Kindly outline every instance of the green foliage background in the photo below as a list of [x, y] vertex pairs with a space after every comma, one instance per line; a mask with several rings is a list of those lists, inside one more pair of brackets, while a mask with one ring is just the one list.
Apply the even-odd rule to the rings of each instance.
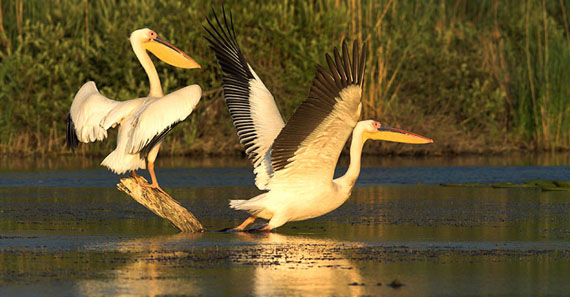
[[[344, 39], [366, 41], [368, 45], [367, 79], [363, 118], [374, 118], [392, 126], [398, 126], [436, 139], [436, 144], [428, 146], [405, 146], [375, 143], [366, 146], [367, 152], [439, 153], [462, 152], [492, 152], [523, 149], [536, 150], [570, 148], [570, 48], [568, 0], [502, 0], [451, 0], [431, 1], [391, 0], [329, 0], [291, 1], [225, 1], [225, 7], [232, 12], [239, 42], [250, 63], [273, 94], [286, 120], [308, 93], [316, 63], [324, 64], [324, 55]], [[220, 73], [214, 56], [207, 47], [202, 26], [213, 7], [220, 11], [220, 1], [112, 0], [51, 0], [41, 1], [5, 0], [1, 2], [0, 55], [0, 153], [38, 154], [64, 152], [65, 120], [75, 92], [87, 81], [94, 80], [103, 95], [120, 101], [148, 95], [148, 80], [131, 49], [127, 38], [134, 29], [148, 27], [198, 61], [204, 68], [200, 70], [176, 69], [154, 59], [166, 93], [191, 84], [199, 84], [205, 93], [196, 111], [168, 137], [162, 151], [168, 153], [234, 153], [241, 150], [222, 99]], [[115, 140], [81, 146], [82, 153], [103, 154], [112, 150]]]

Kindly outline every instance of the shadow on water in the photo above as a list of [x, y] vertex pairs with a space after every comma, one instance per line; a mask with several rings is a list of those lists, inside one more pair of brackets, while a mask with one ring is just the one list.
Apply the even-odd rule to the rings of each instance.
[[[512, 180], [549, 176], [555, 179], [568, 179], [567, 156], [548, 161], [532, 160], [458, 160], [406, 159], [368, 161], [350, 199], [338, 209], [324, 216], [306, 221], [289, 223], [270, 234], [225, 233], [177, 234], [175, 229], [114, 188], [118, 177], [98, 167], [95, 161], [75, 163], [37, 161], [33, 164], [2, 160], [0, 175], [0, 296], [30, 296], [41, 295], [74, 296], [168, 295], [241, 296], [299, 295], [308, 296], [380, 296], [565, 295], [570, 289], [567, 280], [570, 276], [570, 192], [542, 192], [536, 189], [455, 188], [438, 186], [442, 182], [483, 181], [501, 178]], [[249, 198], [258, 194], [247, 160], [202, 160], [189, 164], [186, 159], [167, 159], [157, 174], [169, 193], [194, 213], [210, 231], [238, 225], [247, 215], [229, 209], [227, 200]], [[386, 285], [397, 278], [405, 285], [397, 289]]]

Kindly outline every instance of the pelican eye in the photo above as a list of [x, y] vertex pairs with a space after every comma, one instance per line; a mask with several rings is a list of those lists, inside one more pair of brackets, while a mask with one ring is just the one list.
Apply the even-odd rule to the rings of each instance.
[[378, 122], [373, 122], [373, 127], [377, 129], [379, 129], [381, 126], [382, 125]]

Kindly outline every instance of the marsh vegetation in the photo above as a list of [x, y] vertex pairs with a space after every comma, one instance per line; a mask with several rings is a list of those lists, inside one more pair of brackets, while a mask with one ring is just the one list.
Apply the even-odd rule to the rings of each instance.
[[[363, 1], [318, 0], [314, 1], [226, 1], [226, 8], [231, 10], [239, 42], [254, 68], [274, 95], [283, 115], [287, 120], [306, 95], [314, 74], [315, 63], [325, 63], [324, 55], [344, 39], [366, 41], [368, 45], [367, 75], [363, 118], [373, 118], [423, 134], [437, 140], [435, 146], [407, 147], [382, 143], [366, 145], [366, 151], [411, 153], [492, 152], [515, 150], [537, 150], [568, 149], [570, 145], [570, 44], [568, 9], [570, 5], [567, 0], [483, 1], [454, 0], [428, 1], [395, 0]], [[136, 28], [149, 27], [199, 61], [205, 67], [198, 71], [175, 69], [160, 62], [158, 70], [166, 93], [190, 84], [199, 84], [204, 89], [204, 96], [196, 111], [167, 138], [162, 152], [230, 154], [241, 150], [222, 99], [220, 71], [203, 38], [203, 26], [212, 6], [218, 8], [220, 1], [173, 1], [53, 0], [43, 1], [3, 0], [0, 4], [0, 153], [36, 154], [64, 152], [65, 118], [75, 92], [88, 80], [94, 80], [104, 96], [123, 100], [148, 95], [148, 82], [130, 47], [127, 37]], [[114, 141], [81, 147], [81, 154], [104, 154], [114, 146]]]

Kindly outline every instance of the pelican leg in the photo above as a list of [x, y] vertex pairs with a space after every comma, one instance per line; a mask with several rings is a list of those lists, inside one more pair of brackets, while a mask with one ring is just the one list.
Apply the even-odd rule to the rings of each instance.
[[244, 222], [238, 226], [232, 229], [234, 231], [242, 231], [249, 225], [253, 223], [256, 219], [256, 217], [254, 216], [249, 216]]
[[133, 170], [131, 173], [132, 178], [134, 178], [134, 179], [139, 185], [143, 186], [147, 184], [146, 182], [142, 182], [142, 177]]
[[154, 162], [147, 161], [147, 168], [150, 174], [152, 183], [150, 184], [143, 185], [141, 186], [147, 187], [154, 188], [160, 191], [165, 194], [167, 194], [158, 184], [154, 170]]
[[159, 143], [153, 147], [148, 154], [146, 158], [147, 165], [147, 169], [150, 175], [151, 179], [151, 183], [142, 185], [143, 186], [157, 189], [158, 190], [163, 193], [168, 195], [158, 184], [154, 169], [154, 163], [158, 154], [161, 144], [162, 143]]

